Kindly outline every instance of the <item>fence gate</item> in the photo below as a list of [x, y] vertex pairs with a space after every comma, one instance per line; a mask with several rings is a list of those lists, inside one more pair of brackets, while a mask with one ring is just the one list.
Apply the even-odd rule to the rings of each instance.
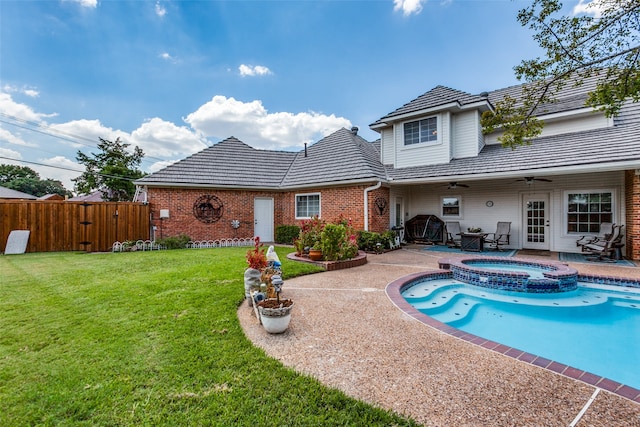
[[149, 205], [131, 202], [78, 202], [37, 200], [33, 201], [15, 200], [0, 200], [0, 252], [4, 252], [9, 233], [13, 230], [31, 230], [26, 252], [75, 251], [99, 252], [110, 251], [114, 241], [137, 240], [146, 240], [150, 238], [150, 214]]

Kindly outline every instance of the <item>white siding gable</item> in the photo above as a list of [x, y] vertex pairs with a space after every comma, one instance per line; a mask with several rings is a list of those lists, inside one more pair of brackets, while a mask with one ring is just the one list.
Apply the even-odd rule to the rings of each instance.
[[438, 121], [438, 136], [437, 141], [404, 146], [404, 123], [418, 120], [417, 118], [394, 124], [396, 157], [395, 167], [400, 168], [447, 163], [450, 161], [451, 127], [450, 113], [446, 112], [435, 115]]
[[[602, 112], [588, 111], [584, 111], [578, 114], [567, 115], [567, 114], [549, 118], [544, 120], [544, 126], [540, 137], [571, 133], [597, 129], [613, 126], [613, 119], [607, 118]], [[503, 132], [495, 132], [485, 136], [485, 144], [498, 144], [497, 139]]]
[[480, 124], [479, 122], [480, 118], [478, 110], [474, 110], [457, 114], [452, 116], [452, 158], [461, 158], [474, 157], [478, 155], [479, 150], [482, 146], [478, 140]]
[[394, 138], [394, 129], [391, 127], [381, 130], [381, 160], [383, 164], [388, 165], [395, 165], [395, 156], [396, 150]]

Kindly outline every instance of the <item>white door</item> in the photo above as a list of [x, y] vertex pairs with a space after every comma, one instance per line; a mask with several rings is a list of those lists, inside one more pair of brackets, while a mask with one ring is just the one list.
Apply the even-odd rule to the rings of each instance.
[[550, 228], [549, 219], [549, 194], [528, 194], [523, 196], [523, 249], [550, 250], [549, 232]]
[[[393, 226], [398, 227], [404, 227], [404, 205], [402, 197], [396, 197], [395, 202], [395, 217], [393, 221]], [[400, 229], [398, 233], [401, 242], [404, 241], [404, 233], [405, 235], [404, 229]]]
[[254, 198], [254, 236], [259, 237], [262, 242], [274, 242], [274, 203], [273, 198]]

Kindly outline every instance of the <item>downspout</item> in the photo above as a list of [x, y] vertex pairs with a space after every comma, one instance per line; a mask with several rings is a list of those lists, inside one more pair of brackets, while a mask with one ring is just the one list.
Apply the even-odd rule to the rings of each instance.
[[379, 182], [375, 185], [364, 189], [364, 195], [364, 229], [365, 231], [369, 231], [369, 215], [368, 194], [369, 192], [380, 188], [382, 184], [382, 181], [377, 181]]

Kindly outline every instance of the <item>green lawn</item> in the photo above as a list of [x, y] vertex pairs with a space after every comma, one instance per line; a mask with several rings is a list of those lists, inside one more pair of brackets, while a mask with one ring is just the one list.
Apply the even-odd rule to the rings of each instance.
[[[246, 247], [107, 254], [48, 253], [0, 256], [0, 426], [46, 425], [251, 426], [362, 426], [417, 425], [411, 421], [353, 399], [282, 366], [245, 338], [236, 316], [236, 310], [244, 295], [243, 281]], [[315, 267], [286, 260], [287, 248], [278, 248], [285, 278], [317, 271]]]

